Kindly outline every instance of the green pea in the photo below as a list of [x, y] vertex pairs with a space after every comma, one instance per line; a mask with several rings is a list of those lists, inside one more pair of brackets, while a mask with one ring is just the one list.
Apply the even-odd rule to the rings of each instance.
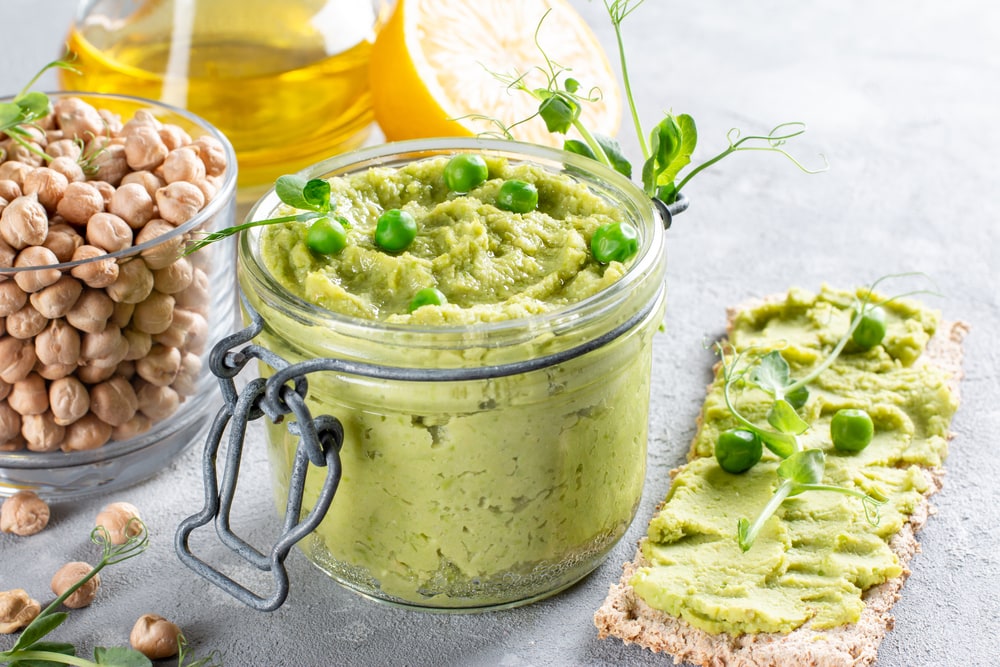
[[410, 303], [408, 309], [411, 313], [421, 307], [428, 305], [443, 305], [448, 302], [446, 296], [439, 290], [432, 287], [428, 287], [420, 290], [415, 294]]
[[513, 179], [503, 182], [497, 197], [497, 206], [501, 209], [517, 213], [527, 213], [537, 208], [538, 198], [537, 188], [533, 184], [519, 180]]
[[748, 470], [761, 460], [763, 450], [762, 443], [758, 435], [749, 430], [741, 429], [730, 429], [720, 434], [715, 447], [715, 456], [721, 468], [726, 471], [735, 474], [739, 474]]
[[831, 439], [835, 448], [842, 451], [851, 452], [859, 452], [868, 446], [873, 439], [874, 431], [873, 421], [867, 412], [862, 409], [847, 408], [839, 410], [832, 418], [830, 426]]
[[322, 217], [313, 222], [306, 233], [306, 245], [315, 252], [323, 254], [337, 254], [347, 245], [347, 236], [344, 224], [345, 220], [339, 217], [335, 219], [328, 217]]
[[415, 238], [417, 233], [417, 227], [416, 222], [412, 215], [405, 211], [398, 209], [391, 209], [383, 212], [377, 220], [374, 238], [376, 244], [382, 249], [389, 252], [400, 252], [409, 246]]
[[605, 224], [596, 229], [591, 241], [591, 250], [595, 259], [602, 264], [606, 264], [612, 261], [624, 262], [637, 253], [639, 248], [638, 233], [635, 227], [626, 221]]
[[452, 191], [458, 193], [466, 193], [486, 181], [488, 177], [488, 169], [485, 161], [480, 155], [464, 153], [452, 157], [443, 169], [443, 178], [448, 188]]
[[868, 306], [864, 309], [859, 323], [852, 335], [853, 342], [863, 349], [867, 350], [881, 343], [886, 333], [886, 312], [881, 306]]

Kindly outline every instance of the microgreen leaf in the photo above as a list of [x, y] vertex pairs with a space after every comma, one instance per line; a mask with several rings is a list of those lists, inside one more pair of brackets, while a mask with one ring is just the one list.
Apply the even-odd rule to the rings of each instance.
[[17, 106], [23, 111], [24, 115], [30, 118], [38, 118], [44, 116], [48, 113], [49, 97], [43, 93], [34, 91], [26, 94], [16, 100]]
[[550, 132], [565, 134], [570, 130], [580, 114], [580, 106], [567, 94], [558, 91], [550, 94], [540, 93], [544, 98], [539, 105], [538, 112]]
[[10, 651], [12, 653], [26, 648], [34, 644], [64, 622], [68, 615], [66, 612], [56, 612], [49, 614], [39, 614], [29, 625], [25, 627], [18, 639]]
[[[796, 485], [806, 485], [819, 484], [822, 480], [825, 467], [825, 453], [819, 449], [809, 449], [794, 453], [778, 465], [777, 476], [783, 480], [789, 480]], [[792, 495], [801, 492], [796, 490]]]
[[305, 185], [302, 190], [302, 194], [303, 198], [307, 204], [305, 208], [319, 212], [326, 213], [332, 209], [331, 191], [331, 187], [328, 181], [321, 179], [310, 179]]
[[10, 102], [0, 103], [0, 130], [4, 130], [15, 125], [22, 120], [22, 109], [16, 103]]
[[778, 431], [785, 434], [799, 435], [805, 432], [809, 428], [809, 424], [798, 415], [790, 403], [784, 399], [777, 399], [772, 405], [768, 412], [767, 417], [768, 423]]
[[329, 183], [320, 179], [312, 179], [308, 180], [298, 175], [282, 175], [275, 181], [275, 191], [279, 199], [288, 206], [298, 209], [325, 213], [331, 210], [330, 193]]
[[151, 667], [152, 663], [149, 658], [137, 651], [129, 648], [121, 647], [95, 647], [94, 652], [94, 661], [100, 665], [106, 665], [116, 667]]
[[779, 351], [773, 350], [759, 359], [757, 364], [750, 373], [749, 380], [756, 385], [773, 396], [782, 396], [785, 388], [790, 384], [790, 367]]
[[[34, 653], [43, 653], [60, 655], [72, 657], [76, 656], [76, 648], [71, 644], [59, 642], [36, 642], [30, 646], [30, 651]], [[56, 662], [55, 660], [41, 659], [22, 659], [20, 660], [15, 660], [9, 663], [10, 667], [60, 667], [65, 662]]]

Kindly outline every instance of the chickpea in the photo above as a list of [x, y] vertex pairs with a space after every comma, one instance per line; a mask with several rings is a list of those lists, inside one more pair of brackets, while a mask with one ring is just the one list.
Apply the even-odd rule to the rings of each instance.
[[192, 139], [188, 132], [179, 126], [174, 124], [164, 124], [159, 133], [162, 140], [170, 151], [192, 144]]
[[22, 416], [40, 414], [48, 410], [48, 401], [44, 378], [36, 373], [30, 372], [22, 379], [12, 383], [11, 391], [7, 398], [8, 404]]
[[177, 307], [207, 315], [210, 300], [209, 291], [209, 281], [208, 276], [202, 269], [194, 268], [192, 283], [185, 289], [178, 293], [174, 294], [175, 300]]
[[36, 194], [25, 194], [11, 201], [4, 209], [0, 217], [0, 236], [7, 244], [16, 249], [20, 249], [34, 245], [40, 245], [45, 239], [48, 229], [48, 214]]
[[136, 304], [132, 321], [132, 325], [136, 330], [151, 334], [159, 334], [168, 329], [173, 321], [174, 303], [173, 297], [153, 290], [146, 299]]
[[192, 283], [194, 276], [194, 269], [192, 263], [185, 257], [181, 257], [165, 267], [154, 270], [154, 289], [165, 294], [174, 294], [185, 289]]
[[22, 436], [18, 433], [16, 437], [4, 442], [0, 440], [0, 452], [13, 452], [20, 451], [25, 449], [25, 443]]
[[6, 398], [10, 391], [11, 387], [9, 384], [0, 380], [0, 401], [2, 401]]
[[153, 242], [155, 244], [141, 251], [141, 255], [149, 267], [154, 270], [163, 268], [175, 262], [181, 255], [184, 240], [173, 225], [162, 219], [152, 219], [136, 236], [136, 245]]
[[51, 213], [55, 211], [57, 203], [63, 196], [69, 181], [65, 175], [48, 167], [40, 167], [25, 176], [23, 191], [25, 195], [34, 194], [47, 211]]
[[8, 179], [0, 180], [0, 198], [6, 199], [9, 202], [21, 196], [24, 194], [18, 182]]
[[[195, 216], [203, 207], [205, 203], [204, 195], [198, 187], [187, 181], [180, 180], [172, 182], [157, 191], [155, 196], [160, 216], [165, 220], [176, 225], [182, 224]], [[174, 152], [192, 152], [183, 149]]]
[[165, 158], [159, 171], [167, 183], [184, 182], [193, 183], [205, 179], [206, 175], [205, 163], [200, 159], [198, 147], [186, 146], [171, 151]]
[[131, 171], [128, 164], [124, 145], [102, 139], [97, 139], [89, 143], [84, 155], [91, 156], [90, 163], [94, 170], [91, 177], [92, 179], [109, 183], [113, 187], [117, 187], [125, 175]]
[[[54, 594], [60, 596], [91, 572], [93, 568], [88, 563], [76, 561], [66, 564], [57, 571], [50, 582], [51, 589]], [[94, 600], [101, 583], [99, 574], [94, 574], [94, 576], [81, 586], [63, 601], [64, 606], [73, 609], [81, 608], [91, 604]]]
[[50, 510], [48, 504], [34, 492], [29, 490], [22, 490], [7, 498], [0, 507], [0, 532], [11, 533], [22, 536], [28, 536], [38, 533], [46, 527], [50, 518]]
[[9, 281], [0, 282], [0, 317], [6, 317], [20, 309], [28, 301], [28, 295], [15, 282]]
[[123, 183], [112, 196], [108, 210], [123, 219], [134, 230], [140, 229], [153, 218], [155, 210], [153, 196], [149, 194], [142, 183]]
[[49, 164], [50, 168], [66, 177], [68, 182], [81, 182], [86, 180], [86, 176], [81, 166], [75, 159], [68, 156], [54, 158]]
[[82, 156], [82, 147], [79, 142], [65, 137], [65, 132], [63, 137], [54, 141], [50, 141], [46, 148], [46, 153], [54, 158], [66, 157], [75, 162]]
[[21, 432], [27, 444], [29, 450], [39, 452], [48, 452], [56, 450], [64, 439], [65, 431], [64, 427], [55, 423], [54, 417], [50, 411], [37, 415], [26, 415], [22, 417], [22, 428]]
[[100, 135], [103, 131], [105, 126], [105, 121], [93, 106], [78, 98], [72, 97], [64, 97], [56, 100], [53, 106], [53, 115], [59, 128], [64, 132], [64, 136], [69, 139], [79, 139], [88, 140], [92, 137]]
[[111, 432], [111, 437], [113, 440], [120, 441], [128, 440], [148, 431], [152, 425], [151, 420], [141, 412], [137, 412], [130, 420], [119, 426], [113, 428]]
[[48, 319], [31, 304], [29, 303], [8, 317], [5, 324], [8, 335], [21, 340], [29, 340], [43, 331], [48, 323]]
[[11, 634], [27, 626], [38, 616], [41, 610], [40, 604], [29, 596], [24, 589], [12, 589], [12, 590], [0, 592], [0, 634]]
[[117, 281], [120, 272], [119, 265], [114, 258], [101, 258], [108, 254], [103, 250], [94, 246], [85, 244], [76, 249], [73, 254], [72, 261], [85, 260], [92, 260], [73, 267], [70, 273], [91, 288], [105, 288], [113, 284]]
[[218, 188], [212, 180], [208, 178], [193, 182], [202, 193], [206, 203], [212, 200], [217, 193]]
[[203, 316], [195, 312], [182, 309], [175, 309], [171, 327], [162, 333], [153, 336], [154, 342], [201, 354], [207, 342], [208, 334], [207, 322]]
[[104, 290], [89, 288], [84, 290], [79, 298], [70, 310], [65, 315], [67, 321], [78, 330], [87, 333], [98, 333], [104, 330], [114, 311], [115, 304]]
[[14, 261], [14, 267], [50, 267], [27, 271], [22, 271], [14, 274], [14, 280], [21, 289], [29, 293], [33, 293], [57, 282], [62, 275], [61, 271], [50, 266], [58, 263], [58, 259], [52, 251], [42, 246], [28, 246], [20, 251]]
[[7, 442], [21, 434], [21, 415], [17, 412], [4, 401], [0, 403], [0, 443]]
[[116, 114], [108, 109], [100, 108], [98, 112], [105, 124], [105, 132], [114, 138], [120, 135], [123, 128], [123, 124], [119, 115]]
[[180, 371], [181, 363], [181, 352], [176, 348], [155, 344], [147, 356], [136, 361], [136, 372], [144, 380], [158, 386], [165, 386], [173, 383]]
[[108, 380], [92, 387], [90, 393], [91, 412], [97, 416], [100, 420], [114, 427], [122, 424], [132, 418], [138, 408], [138, 399], [134, 389], [129, 381], [119, 376], [115, 376]]
[[14, 160], [9, 160], [0, 164], [0, 180], [10, 180], [15, 182], [19, 187], [23, 185], [25, 176], [33, 170], [33, 166]]
[[226, 169], [226, 159], [225, 150], [222, 143], [217, 139], [210, 135], [204, 135], [197, 138], [194, 143], [198, 150], [200, 158], [204, 164], [207, 176], [218, 176], [224, 173]]
[[148, 383], [142, 382], [137, 390], [138, 410], [154, 422], [160, 421], [175, 413], [180, 403], [179, 394], [169, 386], [159, 386]]
[[164, 142], [156, 128], [150, 125], [137, 125], [125, 138], [124, 150], [128, 166], [133, 170], [152, 170], [161, 165], [170, 151]]
[[111, 438], [112, 427], [99, 419], [95, 414], [89, 412], [78, 420], [66, 426], [64, 439], [61, 445], [61, 449], [66, 452], [75, 451], [86, 451], [101, 447]]
[[103, 368], [113, 367], [123, 360], [128, 351], [128, 343], [118, 327], [109, 324], [102, 331], [84, 334], [81, 341], [80, 354], [85, 366], [97, 366]]
[[110, 253], [127, 248], [132, 246], [133, 235], [131, 227], [120, 217], [112, 213], [102, 212], [93, 215], [88, 221], [86, 227], [86, 239], [87, 243]]
[[63, 275], [55, 283], [29, 296], [31, 303], [42, 316], [51, 319], [56, 319], [65, 316], [75, 305], [83, 290], [83, 285], [76, 279], [70, 275]]
[[95, 522], [95, 527], [103, 527], [107, 533], [110, 543], [121, 546], [131, 538], [141, 535], [143, 531], [139, 510], [131, 503], [119, 501], [111, 503], [103, 507], [96, 517]]
[[81, 226], [85, 225], [91, 216], [104, 210], [104, 197], [96, 186], [89, 182], [72, 182], [67, 185], [63, 198], [59, 202], [56, 209], [57, 213], [70, 223]]
[[104, 208], [107, 211], [111, 199], [116, 189], [112, 184], [104, 180], [92, 180], [88, 182], [95, 187], [101, 195], [103, 200]]
[[15, 161], [26, 164], [34, 168], [40, 167], [43, 163], [44, 159], [39, 153], [44, 153], [44, 147], [38, 141], [27, 141], [28, 146], [17, 143], [10, 145], [7, 158], [9, 160]]
[[67, 364], [52, 364], [44, 365], [39, 362], [34, 369], [40, 376], [47, 380], [54, 380], [66, 377], [75, 372], [79, 365], [75, 363]]
[[139, 618], [130, 633], [130, 644], [132, 648], [141, 653], [151, 660], [155, 660], [172, 657], [178, 653], [178, 641], [182, 634], [178, 626], [162, 617], [154, 614], [146, 614]]
[[66, 426], [78, 420], [88, 412], [90, 407], [90, 396], [85, 386], [76, 377], [65, 377], [51, 382], [49, 389], [49, 404], [55, 423], [62, 426]]
[[134, 312], [135, 304], [122, 302], [114, 302], [114, 310], [110, 319], [109, 323], [122, 329], [128, 325]]
[[119, 363], [116, 369], [116, 374], [130, 381], [135, 377], [135, 366], [134, 361], [126, 359]]
[[35, 337], [35, 354], [39, 361], [46, 365], [59, 364], [75, 364], [79, 360], [81, 351], [81, 340], [79, 332], [62, 319], [55, 319], [50, 322], [46, 329]]
[[198, 382], [202, 367], [202, 361], [198, 355], [190, 352], [185, 352], [182, 356], [181, 365], [178, 373], [174, 381], [170, 386], [176, 390], [180, 397], [192, 396], [196, 394], [198, 390]]
[[149, 171], [137, 171], [126, 175], [122, 180], [121, 185], [136, 183], [143, 186], [151, 198], [155, 197], [156, 191], [167, 184], [159, 176]]
[[122, 332], [129, 345], [125, 360], [134, 361], [143, 358], [150, 352], [153, 342], [151, 335], [147, 333], [130, 328], [126, 328]]
[[133, 115], [133, 117], [126, 122], [121, 129], [120, 136], [127, 138], [135, 132], [144, 128], [150, 127], [158, 131], [163, 125], [149, 109], [139, 109]]
[[136, 304], [147, 298], [153, 290], [153, 276], [152, 272], [142, 258], [133, 257], [119, 265], [119, 274], [117, 280], [106, 288], [108, 295], [116, 302], [122, 302]]
[[52, 251], [59, 262], [67, 262], [71, 261], [75, 252], [83, 243], [83, 237], [70, 225], [55, 221], [62, 220], [57, 216], [49, 220], [48, 234], [42, 245]]
[[76, 377], [82, 382], [88, 385], [93, 385], [107, 380], [118, 374], [118, 366], [112, 365], [84, 364], [86, 365], [79, 366], [76, 373]]
[[0, 337], [0, 379], [5, 383], [13, 385], [29, 376], [37, 361], [33, 341], [27, 340], [20, 340], [13, 337]]

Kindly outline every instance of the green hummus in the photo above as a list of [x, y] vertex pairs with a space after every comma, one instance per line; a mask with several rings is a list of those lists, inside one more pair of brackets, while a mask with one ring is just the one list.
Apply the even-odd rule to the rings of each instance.
[[[444, 184], [442, 173], [447, 157], [416, 161], [400, 168], [378, 167], [330, 180], [337, 213], [350, 222], [346, 249], [335, 255], [319, 255], [305, 245], [307, 223], [268, 227], [262, 236], [261, 251], [268, 270], [289, 292], [323, 308], [353, 317], [419, 325], [464, 324], [521, 318], [574, 303], [599, 292], [622, 276], [623, 266], [615, 261], [605, 267], [592, 259], [589, 246], [595, 228], [622, 218], [613, 205], [574, 179], [527, 164], [512, 165], [502, 158], [488, 158], [489, 179], [465, 195], [450, 192]], [[385, 252], [374, 244], [374, 231], [379, 214], [395, 207], [412, 214], [419, 225], [416, 240], [399, 254]], [[538, 209], [522, 215], [501, 210], [494, 204], [501, 185], [511, 178], [533, 183], [538, 189]], [[433, 286], [445, 294], [448, 304], [407, 311], [414, 293]]]
[[[415, 162], [399, 169], [377, 168], [331, 180], [338, 213], [350, 219], [348, 247], [336, 256], [317, 256], [304, 245], [305, 225], [272, 226], [261, 230], [261, 251], [266, 267], [288, 293], [326, 310], [360, 319], [380, 335], [354, 335], [325, 315], [303, 322], [244, 284], [244, 291], [268, 324], [258, 340], [290, 362], [330, 355], [414, 368], [472, 367], [535, 358], [559, 341], [580, 340], [649, 308], [639, 323], [611, 342], [567, 362], [527, 373], [462, 382], [379, 381], [332, 371], [309, 375], [308, 405], [313, 413], [338, 417], [345, 430], [340, 486], [323, 523], [301, 544], [308, 557], [341, 582], [365, 594], [401, 604], [445, 608], [480, 608], [524, 603], [558, 591], [591, 571], [623, 535], [636, 511], [644, 480], [652, 339], [664, 315], [663, 262], [659, 261], [619, 302], [580, 331], [577, 322], [558, 333], [547, 327], [527, 327], [514, 344], [451, 342], [436, 325], [460, 325], [472, 341], [480, 323], [521, 319], [596, 295], [626, 271], [619, 262], [602, 266], [590, 258], [589, 241], [595, 227], [623, 217], [614, 204], [574, 179], [535, 167], [488, 158], [490, 180], [465, 196], [446, 192], [441, 176], [445, 158]], [[419, 226], [417, 240], [402, 253], [390, 254], [374, 247], [372, 233], [378, 213], [390, 207], [411, 211]], [[269, 449], [278, 506], [284, 508], [297, 439], [279, 424], [268, 426]], [[539, 190], [538, 210], [524, 215], [501, 211], [492, 204], [501, 181], [512, 178], [533, 182]], [[406, 311], [413, 293], [430, 285], [445, 292], [449, 304]], [[327, 471], [322, 468], [310, 468], [303, 507], [312, 507]]]
[[[937, 315], [904, 299], [886, 304], [889, 325], [885, 343], [865, 352], [849, 349], [809, 387], [811, 394], [803, 413], [812, 426], [800, 439], [803, 447], [824, 449], [827, 456], [824, 482], [870, 492], [876, 488], [889, 498], [877, 526], [869, 524], [859, 499], [831, 492], [807, 492], [785, 501], [746, 554], [740, 551], [735, 534], [739, 517], [754, 518], [777, 486], [777, 458], [766, 451], [765, 460], [741, 476], [723, 472], [712, 454], [719, 432], [737, 425], [722, 398], [722, 377], [715, 378], [702, 412], [703, 425], [692, 447], [692, 460], [677, 473], [663, 508], [651, 522], [641, 551], [650, 564], [636, 572], [630, 583], [645, 602], [711, 633], [788, 632], [807, 623], [816, 630], [856, 622], [864, 606], [862, 592], [902, 573], [901, 565], [888, 544], [930, 488], [926, 469], [940, 465], [946, 454], [949, 423], [957, 405], [943, 372], [917, 362], [937, 324]], [[753, 347], [781, 349], [796, 378], [803, 375], [828, 352], [848, 327], [852, 294], [825, 288], [817, 295], [794, 289], [785, 300], [744, 311], [735, 320], [730, 340], [737, 351]], [[829, 439], [829, 421], [837, 409], [863, 407], [872, 415], [876, 430], [874, 441], [859, 454], [834, 451]], [[739, 396], [738, 410], [766, 428], [767, 395], [758, 390], [733, 394]]]

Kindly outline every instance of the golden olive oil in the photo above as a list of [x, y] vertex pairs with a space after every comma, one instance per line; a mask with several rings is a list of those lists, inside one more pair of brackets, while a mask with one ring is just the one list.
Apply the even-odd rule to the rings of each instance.
[[244, 0], [150, 0], [130, 17], [81, 17], [67, 39], [79, 74], [62, 71], [62, 83], [66, 89], [122, 93], [159, 100], [187, 109], [216, 125], [232, 141], [238, 156], [241, 199], [252, 198], [281, 174], [290, 173], [334, 154], [361, 145], [372, 121], [367, 65], [373, 37], [375, 11], [364, 0], [336, 1], [327, 4], [352, 7], [370, 15], [369, 21], [343, 20], [316, 11], [317, 1], [305, 8], [305, 3]]

